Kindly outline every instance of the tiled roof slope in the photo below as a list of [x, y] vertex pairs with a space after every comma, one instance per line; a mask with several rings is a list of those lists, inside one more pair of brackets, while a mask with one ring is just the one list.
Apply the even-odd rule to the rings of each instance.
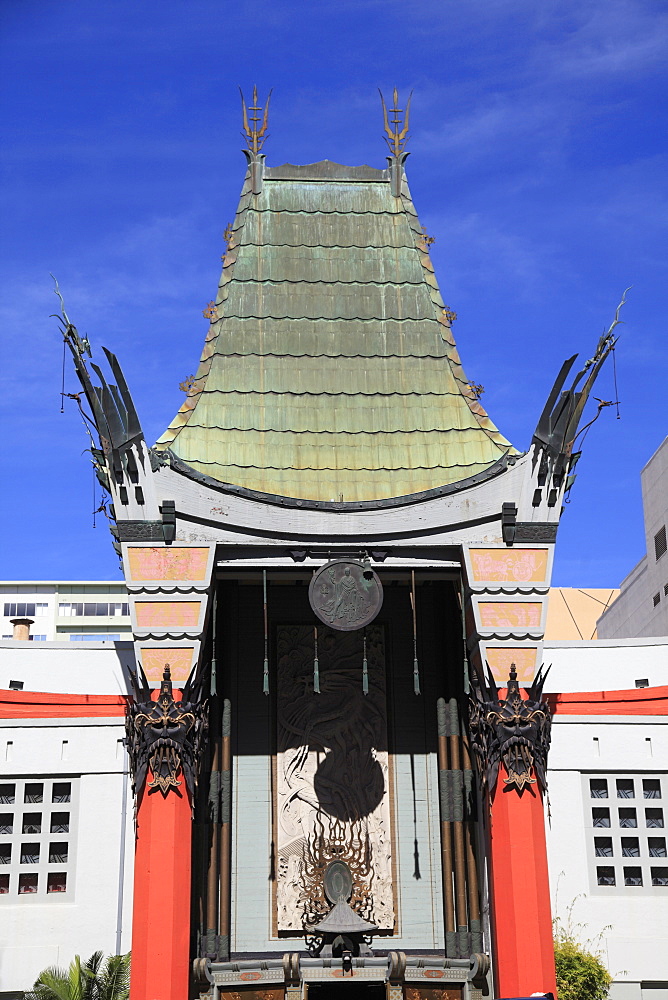
[[224, 260], [216, 307], [192, 391], [157, 446], [170, 449], [184, 463], [218, 481], [270, 494], [300, 499], [362, 501], [392, 498], [453, 484], [486, 470], [511, 448], [479, 404], [464, 375], [421, 227], [404, 178], [401, 198], [393, 196], [388, 172], [367, 167], [348, 168], [325, 161], [316, 165], [265, 168], [260, 194], [253, 194], [248, 172]]

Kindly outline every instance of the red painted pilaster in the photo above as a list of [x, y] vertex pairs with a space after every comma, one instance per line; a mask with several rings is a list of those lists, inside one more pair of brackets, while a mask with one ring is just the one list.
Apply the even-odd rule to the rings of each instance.
[[495, 997], [528, 996], [535, 992], [551, 992], [557, 997], [543, 803], [538, 783], [526, 787], [520, 795], [515, 787], [504, 783], [507, 774], [501, 765], [491, 805], [490, 842], [490, 895], [494, 949]]
[[151, 791], [148, 787], [149, 775], [146, 788], [139, 803], [135, 857], [131, 979], [130, 998], [136, 1000], [187, 1000], [188, 995], [190, 956], [191, 831], [191, 806], [183, 779], [178, 794], [171, 788], [165, 797], [159, 790]]

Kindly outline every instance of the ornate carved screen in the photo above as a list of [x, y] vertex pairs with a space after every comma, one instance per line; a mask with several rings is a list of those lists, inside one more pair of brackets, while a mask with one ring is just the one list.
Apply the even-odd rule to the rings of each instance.
[[[323, 891], [323, 873], [331, 860], [345, 860], [353, 876], [352, 908], [383, 930], [393, 930], [394, 918], [391, 854], [391, 832], [384, 638], [382, 626], [374, 625], [366, 628], [366, 644], [362, 632], [337, 632], [318, 624], [317, 648], [321, 694], [314, 693], [313, 681], [316, 640], [314, 626], [290, 625], [277, 628], [277, 777], [274, 803], [277, 833], [276, 895], [278, 931], [304, 932], [331, 910]], [[363, 694], [363, 661], [365, 644], [368, 670], [368, 695]]]

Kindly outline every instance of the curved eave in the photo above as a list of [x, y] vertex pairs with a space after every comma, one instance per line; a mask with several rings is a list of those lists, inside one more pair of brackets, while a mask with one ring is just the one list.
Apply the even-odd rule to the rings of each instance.
[[193, 468], [168, 449], [167, 454], [171, 468], [194, 482], [200, 483], [220, 493], [231, 494], [251, 500], [287, 508], [307, 509], [346, 513], [368, 510], [388, 509], [413, 505], [434, 499], [456, 494], [480, 485], [501, 475], [522, 456], [522, 454], [504, 455], [485, 470], [454, 483], [407, 495], [376, 500], [356, 501], [326, 501], [297, 498], [271, 494], [228, 483], [223, 483]]

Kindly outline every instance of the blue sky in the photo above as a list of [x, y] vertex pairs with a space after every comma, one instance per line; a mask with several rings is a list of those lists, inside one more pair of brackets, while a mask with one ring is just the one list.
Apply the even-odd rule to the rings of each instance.
[[[668, 6], [659, 0], [420, 0], [303, 0], [160, 0], [1, 0], [0, 9], [3, 144], [1, 185], [3, 294], [0, 299], [2, 342], [2, 576], [6, 579], [118, 579], [118, 565], [104, 521], [92, 528], [93, 489], [86, 438], [73, 403], [60, 415], [61, 346], [49, 271], [57, 274], [71, 318], [98, 350], [103, 343], [119, 355], [150, 444], [160, 435], [183, 400], [178, 385], [196, 367], [207, 326], [202, 310], [217, 288], [225, 224], [233, 218], [244, 171], [237, 86], [273, 91], [267, 154], [269, 164], [329, 159], [385, 166], [378, 90], [414, 91], [407, 170], [414, 200], [428, 233], [436, 237], [433, 257], [445, 301], [458, 313], [455, 333], [467, 376], [485, 387], [484, 403], [502, 432], [524, 449], [562, 360], [576, 351], [589, 356], [627, 286], [632, 285], [616, 354], [621, 420], [608, 408], [588, 436], [577, 482], [560, 528], [554, 583], [575, 586], [615, 586], [644, 552], [638, 472], [668, 432], [666, 318], [668, 314], [667, 153]], [[613, 399], [612, 366], [607, 366], [595, 395]], [[68, 368], [67, 391], [78, 388]]]

